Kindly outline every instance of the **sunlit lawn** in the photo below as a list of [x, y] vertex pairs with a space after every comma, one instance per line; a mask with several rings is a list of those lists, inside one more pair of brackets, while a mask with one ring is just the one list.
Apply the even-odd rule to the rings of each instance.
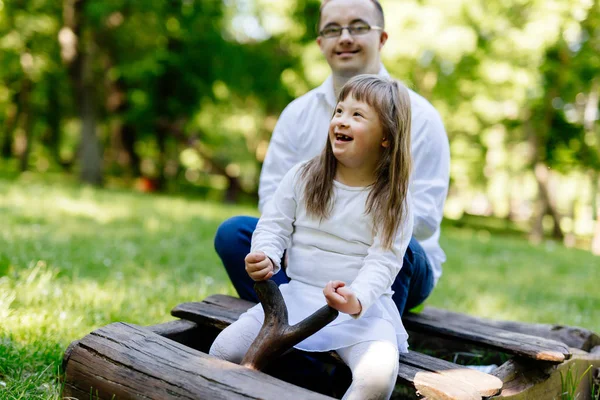
[[[59, 398], [60, 386], [57, 378], [62, 354], [69, 343], [106, 324], [117, 321], [148, 325], [170, 320], [169, 310], [179, 302], [200, 300], [212, 293], [234, 293], [213, 249], [212, 240], [218, 224], [231, 215], [256, 213], [252, 207], [236, 207], [184, 197], [147, 195], [128, 192], [85, 188], [63, 183], [45, 183], [34, 177], [14, 181], [0, 180], [0, 399]], [[534, 247], [521, 238], [513, 236], [492, 236], [486, 231], [448, 226], [444, 231], [443, 244], [448, 256], [444, 275], [428, 304], [481, 316], [527, 321], [576, 325], [600, 332], [600, 289], [600, 259], [580, 250], [566, 249], [550, 242]]]

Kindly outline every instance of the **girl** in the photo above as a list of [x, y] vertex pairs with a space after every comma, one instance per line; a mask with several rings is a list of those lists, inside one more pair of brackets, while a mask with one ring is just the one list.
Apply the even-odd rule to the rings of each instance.
[[[296, 324], [327, 303], [341, 313], [334, 321], [294, 347], [307, 351], [336, 351], [352, 371], [353, 381], [343, 399], [385, 399], [390, 397], [395, 384], [398, 366], [398, 351], [407, 352], [407, 335], [392, 296], [391, 286], [402, 265], [402, 260], [412, 234], [412, 218], [408, 188], [411, 165], [410, 150], [410, 103], [408, 91], [397, 82], [373, 75], [359, 75], [347, 82], [342, 89], [330, 124], [326, 146], [320, 156], [297, 165], [287, 173], [260, 219], [252, 238], [252, 249], [245, 259], [247, 272], [254, 281], [267, 280], [279, 270], [283, 253], [287, 249], [287, 274], [292, 281], [279, 286], [288, 308], [290, 326]], [[262, 307], [258, 304], [249, 310], [217, 337], [210, 350], [211, 355], [239, 364], [261, 328], [264, 318]]]

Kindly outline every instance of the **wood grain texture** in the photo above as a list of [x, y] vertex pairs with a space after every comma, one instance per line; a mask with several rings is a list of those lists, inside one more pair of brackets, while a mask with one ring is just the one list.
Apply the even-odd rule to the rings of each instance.
[[[419, 314], [410, 314], [403, 316], [403, 321], [406, 328], [418, 332], [454, 339], [489, 348], [502, 352], [536, 360], [558, 363], [568, 359], [571, 354], [567, 345], [561, 342], [541, 337], [503, 329], [497, 327], [467, 316], [462, 319], [457, 317], [464, 315], [456, 313], [445, 313], [440, 309], [426, 308], [427, 312], [423, 312]], [[205, 304], [201, 306], [193, 306], [201, 308], [209, 304], [222, 308], [221, 313], [218, 308], [211, 308], [218, 318], [221, 314], [225, 317], [235, 318], [233, 310], [243, 312], [254, 304], [250, 302], [225, 295], [215, 295], [207, 298], [201, 303], [185, 303], [178, 306], [172, 311], [172, 315], [180, 318], [193, 320], [193, 316], [186, 317], [186, 304]]]
[[426, 307], [419, 315], [430, 317], [443, 321], [450, 321], [455, 324], [465, 322], [471, 324], [493, 327], [513, 332], [536, 336], [561, 342], [571, 348], [577, 348], [588, 352], [595, 346], [600, 345], [600, 336], [592, 331], [579, 327], [574, 327], [552, 324], [535, 324], [512, 321], [493, 320], [489, 319], [475, 317], [468, 315], [432, 307]]
[[123, 323], [115, 323], [99, 329], [84, 337], [72, 348], [66, 367], [63, 397], [71, 396], [76, 398], [107, 399], [279, 399], [285, 398], [320, 399], [329, 399], [329, 397], [289, 384], [257, 371], [211, 357], [181, 344], [158, 335], [145, 328]]
[[[563, 398], [564, 387], [561, 381], [561, 375], [564, 380], [569, 372], [579, 379], [588, 367], [600, 368], [600, 356], [582, 351], [574, 352], [572, 358], [560, 364], [553, 365], [536, 363], [530, 360], [520, 359], [511, 359], [492, 373], [504, 382], [502, 393], [494, 399], [519, 400], [548, 399], [558, 399]], [[579, 382], [575, 395], [578, 400], [593, 400], [589, 397], [591, 392], [590, 379], [586, 377]]]
[[[498, 393], [502, 386], [501, 380], [493, 376], [452, 363], [412, 351], [400, 356], [399, 382], [414, 387], [420, 392], [425, 391], [430, 399], [470, 398], [475, 392], [479, 398], [491, 396]], [[188, 303], [180, 304], [171, 311], [174, 316], [189, 319], [199, 325], [216, 326], [226, 325], [236, 319], [246, 310], [253, 305], [253, 303], [227, 296], [218, 295], [207, 298], [204, 302]], [[335, 352], [330, 352], [325, 361], [336, 363], [342, 362]], [[418, 372], [421, 380], [414, 382]], [[438, 393], [445, 393], [445, 398]]]
[[451, 320], [439, 319], [438, 317], [424, 314], [415, 314], [409, 313], [403, 316], [403, 321], [406, 329], [427, 334], [456, 339], [506, 353], [540, 361], [546, 361], [554, 363], [559, 363], [571, 357], [570, 349], [562, 342], [505, 330], [490, 326], [462, 321], [455, 322]]

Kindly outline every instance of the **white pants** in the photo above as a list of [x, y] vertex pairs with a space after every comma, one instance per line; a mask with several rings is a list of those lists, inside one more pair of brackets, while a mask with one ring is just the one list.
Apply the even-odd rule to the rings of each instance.
[[[352, 383], [342, 399], [362, 400], [389, 399], [394, 388], [398, 372], [399, 356], [397, 347], [392, 343], [385, 341], [368, 341], [344, 348], [335, 350], [351, 370], [353, 379]], [[253, 318], [242, 318], [223, 330], [214, 341], [209, 352], [212, 356], [239, 364], [242, 360], [261, 328], [261, 324]]]

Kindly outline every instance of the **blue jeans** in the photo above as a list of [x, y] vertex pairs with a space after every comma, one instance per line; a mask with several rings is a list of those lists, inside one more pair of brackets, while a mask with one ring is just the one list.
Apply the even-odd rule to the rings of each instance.
[[[244, 258], [250, 251], [252, 234], [257, 226], [258, 218], [245, 216], [237, 216], [227, 220], [218, 228], [215, 238], [215, 249], [221, 259], [230, 278], [240, 297], [258, 303], [258, 299], [253, 288], [254, 283], [245, 270]], [[394, 292], [393, 299], [401, 314], [421, 304], [429, 295], [433, 288], [433, 273], [424, 251], [418, 242], [412, 237], [404, 257], [404, 263], [392, 286]], [[287, 283], [289, 279], [282, 268], [278, 273], [270, 278], [278, 284]]]

